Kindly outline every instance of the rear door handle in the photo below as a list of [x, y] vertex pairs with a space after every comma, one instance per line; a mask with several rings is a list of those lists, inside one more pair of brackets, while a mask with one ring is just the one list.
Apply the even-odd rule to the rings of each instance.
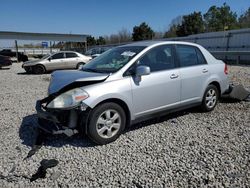
[[178, 75], [174, 74], [173, 74], [169, 77], [172, 79], [178, 78]]
[[207, 69], [203, 69], [202, 71], [203, 73], [207, 73], [209, 71]]

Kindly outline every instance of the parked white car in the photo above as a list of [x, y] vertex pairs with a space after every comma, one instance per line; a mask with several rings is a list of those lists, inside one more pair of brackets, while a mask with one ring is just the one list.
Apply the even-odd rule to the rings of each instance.
[[77, 52], [69, 51], [61, 51], [56, 53], [50, 54], [46, 56], [39, 60], [35, 60], [24, 62], [22, 66], [28, 74], [29, 73], [42, 74], [48, 71], [50, 71], [62, 69], [78, 69], [80, 66], [85, 64], [91, 60], [93, 58], [84, 55]]

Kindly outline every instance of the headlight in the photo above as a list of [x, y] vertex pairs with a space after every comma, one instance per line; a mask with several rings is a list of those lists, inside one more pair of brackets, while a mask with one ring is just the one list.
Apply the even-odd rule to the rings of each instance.
[[77, 105], [82, 101], [89, 97], [88, 93], [81, 89], [77, 88], [76, 89], [70, 90], [62, 94], [57, 97], [46, 106], [49, 108], [65, 108], [72, 107]]

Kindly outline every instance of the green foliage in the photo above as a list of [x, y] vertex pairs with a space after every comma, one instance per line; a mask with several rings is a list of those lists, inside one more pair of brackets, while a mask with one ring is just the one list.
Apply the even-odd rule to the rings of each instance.
[[135, 26], [133, 29], [133, 33], [132, 35], [133, 41], [137, 41], [146, 40], [152, 39], [154, 36], [154, 31], [144, 22], [139, 25], [141, 26]]
[[172, 25], [166, 33], [165, 31], [164, 38], [168, 38], [177, 37], [176, 30], [177, 32], [177, 26], [176, 25]]
[[189, 15], [183, 16], [182, 24], [177, 26], [176, 31], [177, 36], [188, 36], [186, 35], [196, 34], [204, 32], [204, 23], [202, 17], [201, 12], [194, 12], [190, 14]]
[[238, 28], [237, 27], [237, 15], [236, 13], [231, 11], [230, 6], [229, 6], [225, 3], [224, 2], [223, 6], [219, 7], [214, 6], [210, 7], [208, 11], [204, 15], [204, 20], [206, 29], [204, 29], [208, 32], [219, 31], [234, 29]]
[[90, 35], [87, 37], [87, 45], [90, 46], [96, 45], [96, 41], [94, 37]]
[[106, 42], [104, 38], [105, 37], [100, 36], [96, 41], [96, 45], [105, 45], [106, 43]]
[[239, 27], [242, 28], [250, 28], [250, 6], [247, 11], [242, 15], [239, 17]]

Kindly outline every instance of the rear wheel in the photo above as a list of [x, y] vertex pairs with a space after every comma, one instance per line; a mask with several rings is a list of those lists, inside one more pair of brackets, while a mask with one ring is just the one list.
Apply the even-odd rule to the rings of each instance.
[[214, 85], [209, 85], [206, 90], [204, 94], [202, 104], [201, 106], [203, 111], [208, 112], [208, 111], [212, 111], [215, 107], [217, 104], [219, 96], [219, 93], [217, 87]]
[[42, 74], [46, 72], [45, 67], [41, 65], [37, 65], [33, 68], [33, 72], [36, 74]]
[[126, 120], [126, 116], [124, 110], [118, 104], [114, 103], [105, 103], [96, 107], [92, 112], [90, 116], [90, 120], [88, 126], [88, 136], [95, 142], [102, 145], [105, 144], [115, 141], [119, 136], [124, 129], [125, 127]]

